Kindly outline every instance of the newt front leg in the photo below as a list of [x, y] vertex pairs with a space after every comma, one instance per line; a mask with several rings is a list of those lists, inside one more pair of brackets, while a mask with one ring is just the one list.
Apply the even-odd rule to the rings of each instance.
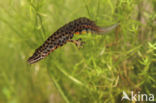
[[75, 44], [78, 48], [82, 48], [84, 43], [86, 42], [82, 41], [81, 37], [80, 39], [76, 40], [68, 40], [68, 42], [71, 42]]

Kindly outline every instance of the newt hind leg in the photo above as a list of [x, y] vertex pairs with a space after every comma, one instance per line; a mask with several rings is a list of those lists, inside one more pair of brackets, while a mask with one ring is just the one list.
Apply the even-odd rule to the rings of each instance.
[[77, 40], [68, 40], [68, 42], [71, 42], [75, 44], [78, 48], [82, 48], [85, 43], [84, 40], [83, 42], [81, 38]]

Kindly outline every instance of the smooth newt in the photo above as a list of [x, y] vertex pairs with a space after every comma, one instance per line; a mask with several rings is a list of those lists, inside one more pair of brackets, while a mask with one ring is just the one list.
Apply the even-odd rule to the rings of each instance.
[[109, 27], [104, 28], [102, 27], [97, 26], [94, 21], [90, 20], [89, 19], [85, 17], [80, 17], [82, 18], [79, 18], [66, 24], [60, 28], [49, 37], [40, 47], [36, 49], [33, 55], [27, 60], [29, 64], [33, 64], [49, 55], [49, 54], [59, 47], [63, 46], [64, 45], [68, 42], [71, 42], [76, 44], [76, 46], [81, 46], [84, 42], [81, 41], [81, 39], [76, 40], [72, 40], [72, 39], [74, 35], [75, 33], [75, 35], [82, 34], [82, 33], [90, 31], [95, 33], [100, 34], [110, 31], [118, 26], [118, 24], [115, 24]]

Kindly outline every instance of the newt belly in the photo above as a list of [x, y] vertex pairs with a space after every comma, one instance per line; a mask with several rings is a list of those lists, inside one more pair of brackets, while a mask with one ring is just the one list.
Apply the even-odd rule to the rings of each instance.
[[110, 27], [106, 28], [102, 28], [98, 26], [93, 22], [95, 21], [92, 21], [84, 17], [80, 17], [82, 18], [79, 18], [66, 24], [60, 28], [49, 37], [40, 47], [36, 49], [33, 55], [28, 59], [28, 63], [31, 64], [32, 64], [44, 58], [50, 54], [52, 52], [59, 47], [60, 47], [67, 43], [68, 42], [72, 42], [76, 44], [77, 45], [81, 45], [81, 43], [80, 39], [78, 40], [72, 40], [72, 39], [75, 33], [75, 35], [78, 35], [89, 31], [97, 33], [101, 33], [109, 31], [116, 27], [117, 27], [118, 24], [116, 24]]

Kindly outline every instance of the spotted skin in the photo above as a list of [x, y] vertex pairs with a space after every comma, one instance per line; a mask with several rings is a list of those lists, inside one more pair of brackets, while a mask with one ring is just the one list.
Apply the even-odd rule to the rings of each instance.
[[89, 31], [98, 33], [99, 31], [100, 33], [101, 28], [97, 26], [94, 22], [95, 21], [92, 21], [84, 17], [80, 17], [82, 18], [79, 18], [66, 24], [59, 29], [50, 36], [40, 47], [36, 49], [33, 55], [28, 59], [28, 63], [31, 64], [32, 64], [44, 58], [50, 54], [52, 52], [59, 47], [60, 47], [64, 45], [68, 42], [70, 42], [74, 43], [78, 46], [80, 46], [85, 42], [81, 42], [81, 39], [77, 40], [72, 40], [72, 39], [75, 33], [75, 35], [78, 35]]

